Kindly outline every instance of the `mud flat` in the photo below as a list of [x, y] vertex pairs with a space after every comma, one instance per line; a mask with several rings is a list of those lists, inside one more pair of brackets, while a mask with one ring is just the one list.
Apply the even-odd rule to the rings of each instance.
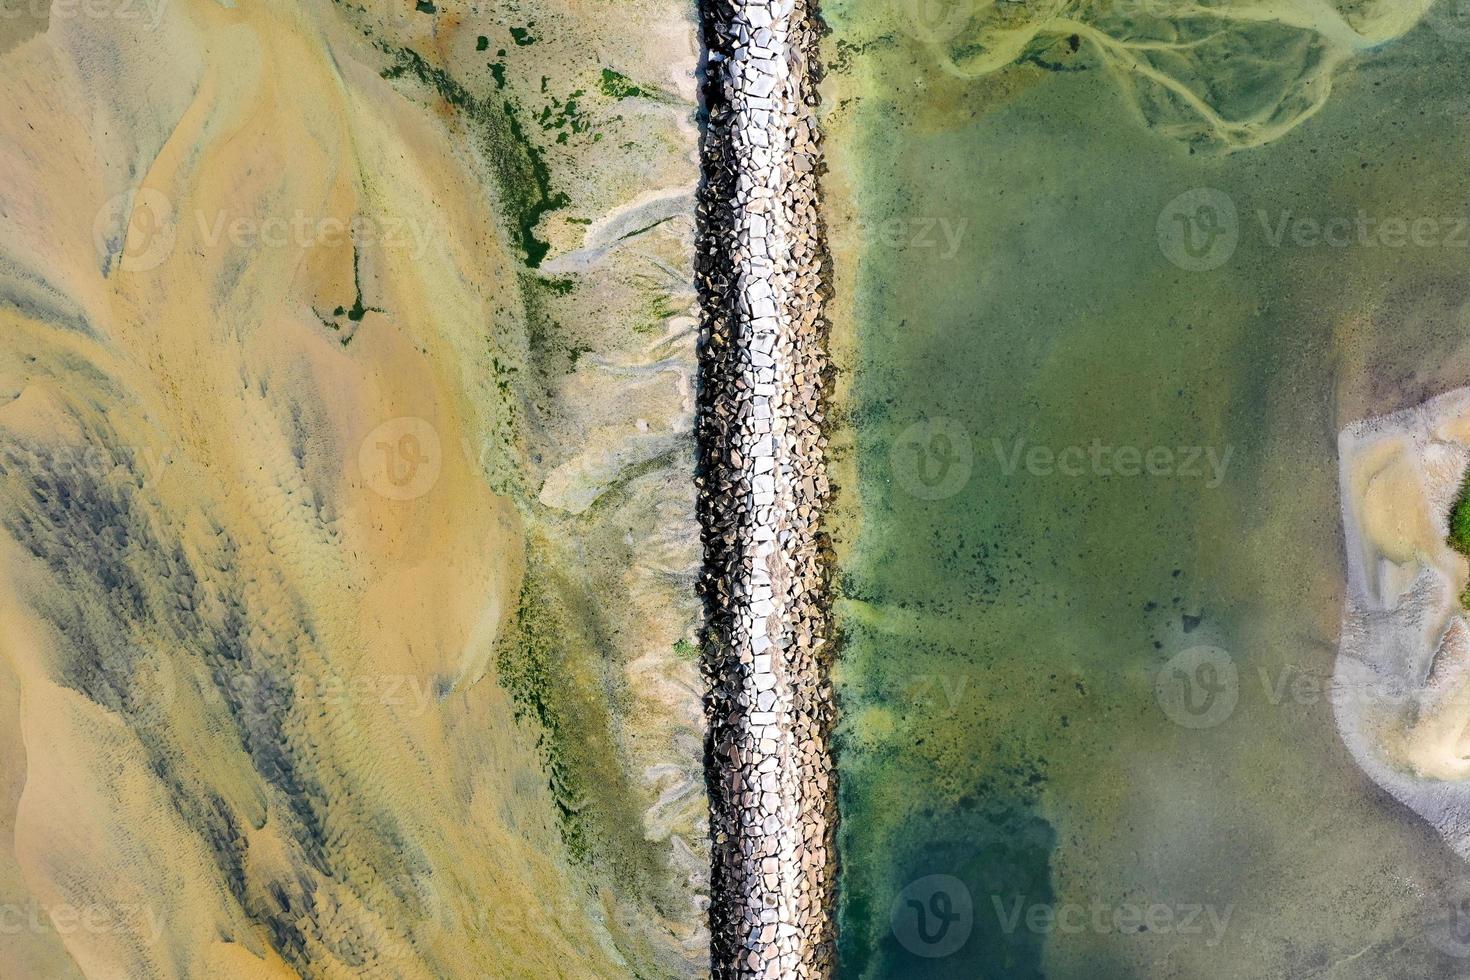
[[832, 717], [820, 519], [830, 493], [823, 463], [824, 322], [821, 303], [823, 251], [817, 212], [818, 137], [813, 116], [816, 99], [810, 72], [816, 36], [812, 10], [806, 2], [711, 3], [704, 24], [709, 60], [702, 228], [698, 273], [706, 310], [701, 427], [702, 472], [700, 509], [706, 548], [708, 743], [711, 804], [713, 973], [718, 977], [817, 977], [830, 975], [834, 964], [832, 935], [834, 788], [828, 738]]

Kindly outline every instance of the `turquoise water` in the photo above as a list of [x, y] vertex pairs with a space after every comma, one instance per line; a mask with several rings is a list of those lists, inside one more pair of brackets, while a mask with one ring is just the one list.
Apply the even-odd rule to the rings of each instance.
[[1334, 445], [1342, 425], [1468, 383], [1470, 237], [1465, 233], [1469, 45], [1424, 28], [1340, 66], [1327, 106], [1267, 145], [1229, 153], [1156, 124], [1113, 72], [1080, 51], [972, 79], [946, 73], [928, 48], [884, 27], [889, 10], [830, 3], [829, 204], [839, 289], [838, 324], [852, 344], [843, 422], [855, 445], [840, 540], [842, 967], [843, 977], [1424, 977], [1470, 972], [1435, 936], [1445, 897], [1469, 870], [1420, 822], [1365, 780], [1340, 744], [1323, 688], [1335, 653], [1343, 574]]

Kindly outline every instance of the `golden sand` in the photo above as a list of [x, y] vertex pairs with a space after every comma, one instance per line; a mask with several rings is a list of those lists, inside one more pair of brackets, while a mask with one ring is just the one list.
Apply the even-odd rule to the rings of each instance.
[[[695, 560], [692, 511], [661, 495], [688, 470], [687, 338], [673, 309], [647, 318], [657, 336], [636, 334], [648, 274], [687, 261], [677, 222], [604, 259], [589, 281], [556, 288], [583, 334], [576, 368], [545, 369], [527, 338], [541, 281], [510, 212], [517, 189], [497, 153], [522, 152], [479, 133], [462, 101], [532, 100], [530, 77], [549, 67], [590, 88], [610, 57], [668, 96], [625, 102], [585, 93], [586, 111], [619, 131], [604, 145], [559, 144], [522, 108], [527, 143], [574, 194], [531, 227], [553, 256], [580, 246], [577, 214], [612, 210], [648, 178], [693, 180], [692, 135], [674, 76], [693, 69], [692, 27], [673, 4], [643, 4], [663, 40], [603, 35], [606, 10], [547, 10], [536, 30], [556, 38], [521, 56], [504, 23], [412, 8], [179, 1], [142, 20], [52, 15], [43, 29], [13, 36], [4, 55], [0, 267], [0, 527], [0, 912], [0, 976], [570, 977], [689, 974], [701, 968], [702, 798], [698, 786], [698, 678], [673, 650], [696, 614], [676, 563]], [[546, 472], [586, 454], [615, 456], [588, 497], [609, 513], [568, 515], [535, 499]], [[499, 664], [528, 662], [527, 588], [569, 625], [519, 688], [503, 682]], [[515, 51], [505, 95], [487, 68], [500, 48]], [[648, 560], [609, 565], [612, 546], [645, 548]], [[595, 154], [609, 164], [599, 181], [577, 169]]]

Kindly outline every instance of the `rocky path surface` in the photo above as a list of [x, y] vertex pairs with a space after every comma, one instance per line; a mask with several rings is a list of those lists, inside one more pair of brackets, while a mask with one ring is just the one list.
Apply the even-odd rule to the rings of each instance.
[[700, 510], [706, 546], [708, 741], [711, 800], [713, 969], [715, 977], [786, 978], [829, 976], [833, 965], [834, 784], [828, 737], [832, 719], [821, 517], [830, 492], [824, 467], [823, 396], [827, 371], [822, 305], [824, 252], [817, 207], [820, 149], [814, 117], [816, 21], [811, 5], [800, 0], [716, 1], [705, 8], [707, 126], [698, 272], [705, 311], [700, 433], [703, 458]]

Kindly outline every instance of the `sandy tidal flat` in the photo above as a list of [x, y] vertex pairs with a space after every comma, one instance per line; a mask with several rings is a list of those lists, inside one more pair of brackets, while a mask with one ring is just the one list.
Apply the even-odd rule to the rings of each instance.
[[[41, 7], [3, 26], [0, 127], [0, 531], [0, 911], [28, 925], [0, 945], [0, 975], [34, 977], [684, 976], [705, 970], [703, 800], [699, 775], [699, 679], [687, 647], [695, 625], [689, 216], [696, 170], [692, 122], [694, 26], [683, 5], [645, 2], [615, 21], [594, 3], [473, 12], [465, 5], [231, 4], [186, 0], [130, 17]], [[605, 229], [641, 215], [652, 183], [663, 211], [611, 238]]]

